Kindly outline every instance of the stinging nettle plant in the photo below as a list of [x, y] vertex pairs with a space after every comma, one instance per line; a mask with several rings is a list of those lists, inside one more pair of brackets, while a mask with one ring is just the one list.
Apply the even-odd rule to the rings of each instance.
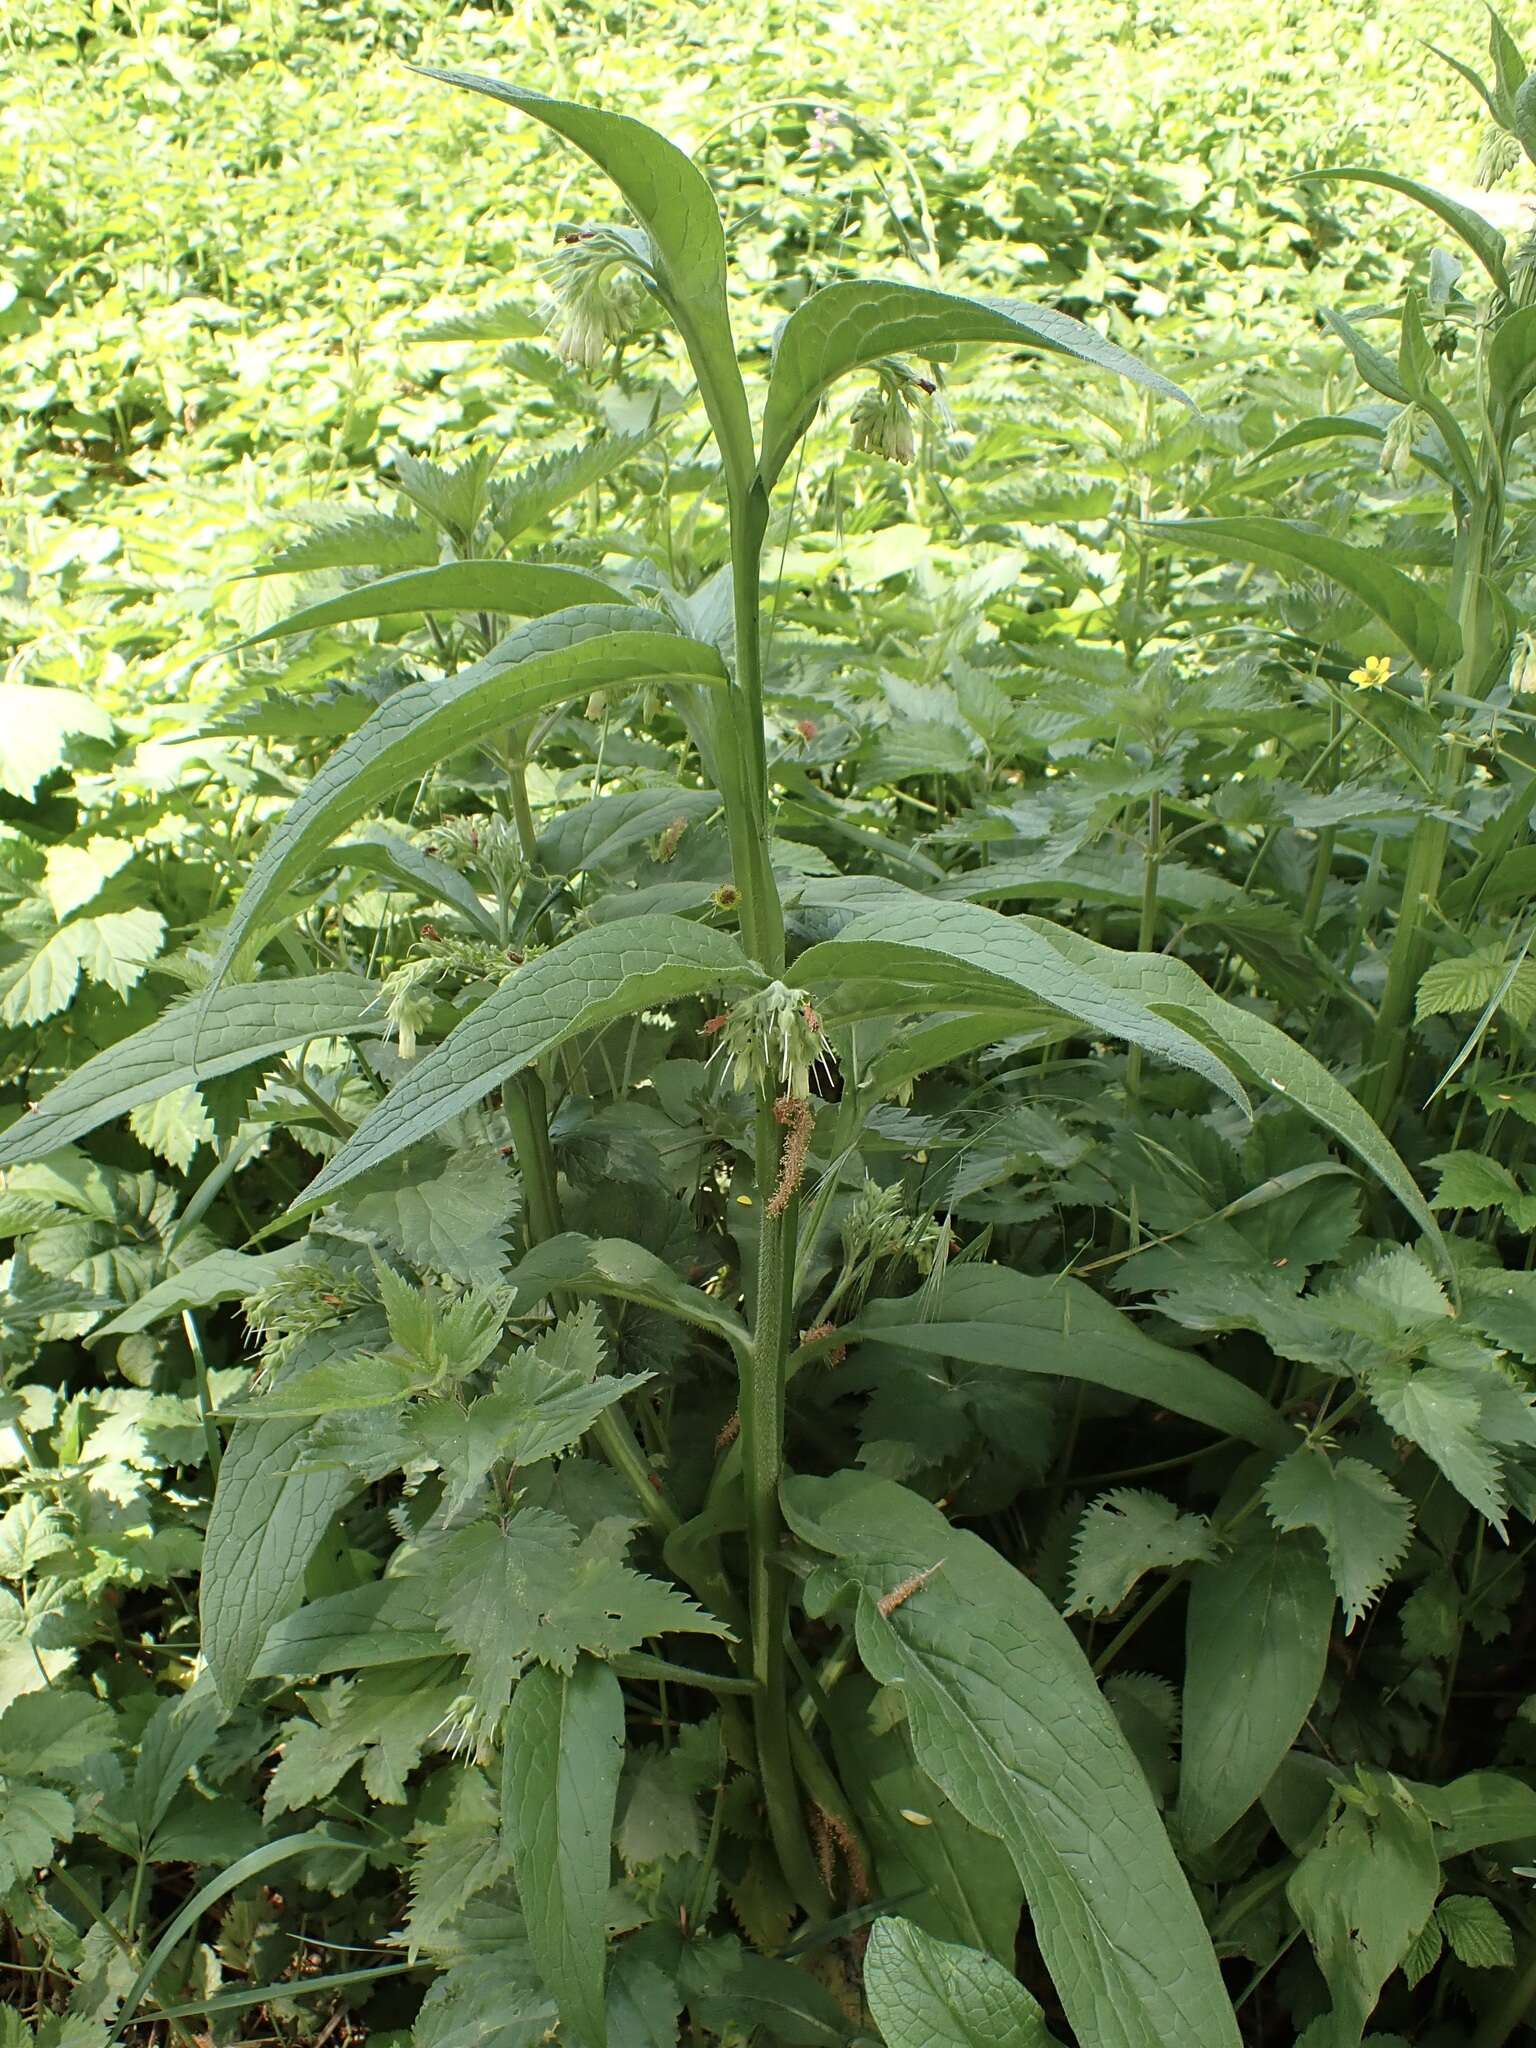
[[[699, 2026], [772, 2025], [817, 1990], [782, 1961], [700, 1963], [605, 1929], [624, 1744], [638, 1688], [668, 1725], [685, 1699], [699, 1785], [716, 1790], [715, 1822], [752, 1843], [752, 1876], [787, 1949], [822, 1950], [876, 1923], [862, 1961], [867, 2010], [892, 2048], [964, 2036], [1047, 2041], [1041, 2010], [1013, 1974], [1019, 1899], [1069, 2025], [1096, 2048], [1229, 2048], [1239, 2036], [1210, 1935], [1141, 1770], [1076, 1641], [1045, 1592], [928, 1498], [869, 1469], [786, 1469], [786, 1389], [860, 1341], [924, 1350], [1043, 1346], [1040, 1366], [1146, 1396], [1271, 1458], [1295, 1451], [1296, 1432], [1264, 1398], [1195, 1355], [1154, 1345], [1079, 1283], [1035, 1281], [931, 1231], [929, 1284], [911, 1299], [860, 1301], [885, 1220], [870, 1199], [830, 1289], [826, 1252], [871, 1120], [923, 1073], [986, 1045], [1116, 1041], [1205, 1082], [1241, 1114], [1257, 1089], [1291, 1102], [1362, 1162], [1441, 1251], [1432, 1214], [1380, 1129], [1326, 1069], [1261, 1016], [1220, 999], [1185, 964], [864, 874], [801, 874], [782, 861], [764, 710], [763, 560], [776, 490], [829, 390], [860, 370], [878, 379], [854, 424], [861, 446], [905, 457], [912, 369], [973, 343], [1048, 353], [1184, 404], [1176, 387], [1091, 329], [1052, 310], [885, 281], [829, 283], [784, 320], [754, 419], [728, 312], [725, 233], [708, 184], [686, 156], [638, 121], [457, 72], [428, 72], [545, 122], [611, 178], [636, 223], [574, 232], [565, 353], [590, 366], [616, 338], [638, 282], [685, 345], [720, 460], [731, 554], [720, 579], [665, 605], [584, 568], [477, 556], [479, 477], [437, 500], [453, 554], [304, 609], [271, 634], [410, 613], [523, 619], [468, 665], [397, 690], [333, 755], [269, 835], [200, 993], [72, 1077], [0, 1140], [4, 1160], [43, 1157], [124, 1110], [319, 1038], [400, 1039], [392, 1086], [359, 1122], [321, 1099], [334, 1142], [321, 1172], [280, 1222], [339, 1259], [349, 1288], [314, 1325], [270, 1300], [267, 1383], [232, 1407], [202, 1580], [203, 1649], [223, 1712], [273, 1675], [401, 1672], [389, 1710], [462, 1748], [495, 1783], [494, 1811], [456, 1813], [473, 1871], [440, 1842], [422, 1852], [413, 1940], [476, 1891], [513, 1890], [527, 1947], [526, 2019], [584, 2048], [606, 2048], [614, 2015], [666, 1961]], [[460, 958], [473, 1007], [352, 975], [257, 972], [302, 880], [362, 818], [456, 752], [501, 747], [512, 823], [493, 910], [454, 873], [438, 879], [477, 930]], [[684, 724], [703, 780], [644, 813], [656, 828], [719, 814], [733, 873], [702, 916], [653, 909], [584, 923], [568, 915], [533, 818], [525, 772], [544, 719], [599, 692], [655, 695]], [[693, 1044], [727, 1124], [701, 1152], [724, 1203], [729, 1245], [716, 1270], [670, 1259], [642, 1240], [567, 1229], [550, 1093], [612, 1024], [645, 1019]], [[423, 1290], [327, 1233], [362, 1189], [498, 1095], [521, 1184], [523, 1253], [505, 1289]], [[609, 1372], [598, 1307], [639, 1307], [735, 1389], [705, 1483], [680, 1500], [643, 1410], [658, 1374]], [[325, 1521], [364, 1484], [405, 1473], [391, 1569], [368, 1590], [303, 1601], [306, 1571]], [[334, 1693], [324, 1726], [284, 1754], [271, 1806], [295, 1811], [325, 1776], [352, 1694]], [[1208, 1844], [1259, 1796], [1262, 1758], [1243, 1787], [1208, 1782], [1184, 1824]], [[689, 1941], [715, 1908], [710, 1864], [656, 1913]], [[621, 1511], [577, 1451], [588, 1438], [626, 1491]], [[1317, 1570], [1303, 1590], [1326, 1627], [1333, 1592]], [[895, 1773], [911, 1794], [894, 1816], [876, 1781]], [[654, 1647], [673, 1633], [699, 1638], [692, 1662]], [[895, 1759], [868, 1746], [872, 1700]], [[1307, 1523], [1280, 1487], [1277, 1526]], [[300, 1268], [264, 1267], [280, 1294]], [[1275, 1768], [1311, 1697], [1266, 1760]], [[624, 1557], [637, 1526], [644, 1572]]]

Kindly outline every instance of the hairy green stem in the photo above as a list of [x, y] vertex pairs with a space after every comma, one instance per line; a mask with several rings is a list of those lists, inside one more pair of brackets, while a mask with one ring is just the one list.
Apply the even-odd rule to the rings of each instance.
[[785, 1879], [804, 1910], [814, 1919], [825, 1918], [831, 1907], [806, 1832], [790, 1732], [786, 1661], [787, 1590], [778, 1552], [781, 1533], [780, 1486], [783, 1470], [786, 1340], [788, 1331], [797, 1207], [793, 1197], [778, 1217], [767, 1213], [781, 1133], [766, 1100], [757, 1118], [758, 1183], [763, 1210], [752, 1348], [742, 1376], [740, 1416], [748, 1552], [751, 1674], [758, 1689], [753, 1704], [755, 1743], [770, 1831]]

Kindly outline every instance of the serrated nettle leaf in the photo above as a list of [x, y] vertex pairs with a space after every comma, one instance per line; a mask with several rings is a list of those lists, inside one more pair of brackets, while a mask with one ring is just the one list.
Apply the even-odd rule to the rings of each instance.
[[1357, 1458], [1332, 1456], [1321, 1450], [1300, 1450], [1281, 1463], [1264, 1483], [1264, 1499], [1272, 1520], [1282, 1532], [1312, 1527], [1322, 1537], [1337, 1591], [1345, 1613], [1346, 1632], [1351, 1629], [1392, 1574], [1406, 1549], [1413, 1522], [1412, 1508], [1381, 1471]]
[[1075, 2031], [1107, 2048], [1236, 2043], [1236, 2026], [1207, 1935], [1138, 1766], [1074, 1639], [1046, 1597], [977, 1537], [952, 1527], [936, 1509], [895, 1485], [850, 1472], [832, 1480], [791, 1479], [785, 1487], [785, 1509], [796, 1535], [833, 1558], [856, 1595], [860, 1658], [877, 1681], [900, 1688], [918, 1763], [972, 1823], [1004, 1841], [1022, 1877], [1038, 1943]]
[[449, 677], [411, 684], [382, 705], [334, 754], [270, 834], [230, 920], [212, 974], [215, 989], [234, 964], [249, 956], [284, 890], [316, 861], [342, 830], [413, 778], [428, 773], [446, 758], [552, 705], [616, 683], [716, 682], [724, 678], [717, 654], [674, 632], [664, 619], [627, 604], [580, 605], [530, 622], [509, 634], [488, 656]]
[[1216, 1553], [1205, 1517], [1181, 1514], [1167, 1498], [1143, 1490], [1119, 1489], [1101, 1496], [1085, 1510], [1074, 1540], [1070, 1604], [1066, 1611], [1108, 1614], [1120, 1606], [1147, 1572], [1210, 1561]]
[[666, 1002], [711, 991], [749, 986], [763, 978], [730, 935], [677, 917], [651, 916], [579, 932], [551, 952], [531, 960], [498, 989], [436, 1050], [413, 1065], [388, 1098], [358, 1129], [309, 1188], [291, 1217], [312, 1212], [361, 1174], [373, 1170], [442, 1127], [510, 1077], [581, 1032]]
[[1286, 1897], [1305, 1931], [1331, 1995], [1333, 2032], [1329, 2040], [1340, 2048], [1356, 2044], [1389, 1976], [1401, 1964], [1434, 1907], [1441, 1879], [1428, 1815], [1397, 1780], [1361, 1773], [1361, 1798], [1341, 1805], [1320, 1844], [1304, 1857], [1287, 1882]]
[[894, 355], [923, 355], [961, 343], [990, 343], [1033, 349], [1127, 378], [1190, 407], [1193, 403], [1176, 385], [1083, 323], [1052, 309], [1006, 299], [961, 296], [907, 283], [874, 279], [841, 281], [824, 286], [790, 313], [777, 338], [763, 421], [761, 475], [770, 490], [829, 387], [846, 373]]
[[1233, 1827], [1263, 1793], [1311, 1712], [1323, 1678], [1335, 1603], [1333, 1587], [1320, 1545], [1313, 1538], [1252, 1530], [1223, 1558], [1194, 1572], [1187, 1619], [1182, 1744], [1178, 1815], [1181, 1836], [1196, 1850], [1208, 1846]]

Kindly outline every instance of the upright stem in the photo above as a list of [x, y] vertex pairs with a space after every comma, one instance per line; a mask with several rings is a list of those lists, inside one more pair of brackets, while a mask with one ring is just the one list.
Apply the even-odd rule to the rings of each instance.
[[[526, 1241], [530, 1249], [563, 1231], [555, 1164], [549, 1138], [547, 1100], [539, 1075], [529, 1068], [511, 1079], [503, 1089], [503, 1103], [523, 1181]], [[627, 1420], [616, 1405], [604, 1410], [593, 1425], [593, 1433], [606, 1459], [629, 1484], [648, 1521], [664, 1540], [680, 1526], [681, 1518], [659, 1485]]]
[[[1369, 1052], [1373, 1074], [1366, 1105], [1378, 1123], [1387, 1125], [1396, 1107], [1407, 1058], [1407, 1031], [1418, 982], [1428, 961], [1429, 939], [1426, 914], [1438, 897], [1449, 841], [1449, 827], [1443, 819], [1427, 815], [1420, 820], [1410, 845], [1399, 915], [1389, 959], [1387, 979]], [[1482, 479], [1476, 497], [1469, 503], [1457, 547], [1454, 594], [1462, 645], [1452, 684], [1461, 697], [1481, 695], [1494, 648], [1495, 623], [1488, 593], [1488, 578], [1502, 531], [1504, 449], [1494, 443], [1494, 427], [1490, 424]], [[1465, 772], [1465, 757], [1459, 748], [1444, 747], [1437, 790], [1438, 808], [1447, 808], [1458, 794]]]
[[[781, 1131], [773, 1114], [771, 1086], [763, 1085], [756, 1120], [756, 1179], [762, 1221], [752, 1341], [741, 1375], [739, 1406], [748, 1557], [751, 1669], [757, 1688], [753, 1704], [756, 1750], [770, 1829], [784, 1877], [804, 1910], [815, 1919], [826, 1918], [831, 1906], [807, 1835], [790, 1737], [785, 1646], [787, 1591], [778, 1554], [782, 1532], [779, 1492], [783, 1466], [786, 1361], [796, 1260], [798, 1205], [792, 1197], [778, 1216], [768, 1210], [777, 1175]], [[732, 537], [735, 673], [727, 715], [717, 729], [719, 767], [737, 885], [742, 895], [742, 931], [757, 964], [774, 977], [782, 972], [785, 954], [783, 912], [771, 864], [761, 642], [760, 556], [767, 525], [767, 495], [756, 486], [732, 499]]]
[[[1154, 789], [1149, 799], [1147, 821], [1147, 843], [1144, 864], [1143, 887], [1138, 937], [1138, 952], [1151, 951], [1155, 943], [1162, 837], [1162, 793]], [[1133, 1044], [1129, 1052], [1126, 1077], [1128, 1091], [1133, 1094], [1139, 1089], [1142, 1070], [1142, 1047]]]
[[766, 1103], [757, 1116], [758, 1185], [764, 1209], [759, 1251], [752, 1369], [744, 1374], [741, 1395], [741, 1437], [749, 1563], [749, 1600], [756, 1750], [770, 1829], [783, 1874], [803, 1908], [814, 1918], [824, 1918], [831, 1909], [806, 1830], [791, 1740], [786, 1661], [787, 1589], [779, 1557], [785, 1404], [785, 1358], [797, 1225], [795, 1198], [778, 1217], [768, 1215], [765, 1202], [774, 1182], [780, 1132]]

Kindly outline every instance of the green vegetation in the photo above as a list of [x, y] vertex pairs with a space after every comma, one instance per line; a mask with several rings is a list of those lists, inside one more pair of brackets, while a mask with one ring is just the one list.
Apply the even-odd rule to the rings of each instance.
[[1536, 654], [1528, 419], [1536, 377], [1536, 41], [1525, 23], [1312, 7], [700, 11], [145, 7], [24, 0], [0, 91], [14, 230], [0, 273], [0, 455], [7, 481], [0, 829], [0, 2048], [366, 2040], [412, 2048], [1389, 2048], [1503, 2048], [1536, 2015], [1536, 1699], [1526, 1675], [1535, 1484]]

